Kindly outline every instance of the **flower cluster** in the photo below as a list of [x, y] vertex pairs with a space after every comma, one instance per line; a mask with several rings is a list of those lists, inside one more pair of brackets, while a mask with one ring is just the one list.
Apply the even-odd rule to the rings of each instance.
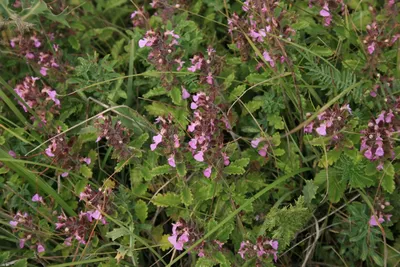
[[317, 3], [321, 8], [319, 15], [323, 17], [324, 21], [324, 26], [328, 27], [331, 23], [332, 19], [332, 10], [336, 10], [340, 5], [341, 9], [341, 13], [345, 11], [345, 5], [343, 1], [344, 0], [335, 0], [331, 1], [321, 0], [309, 0], [309, 5], [310, 9], [312, 7], [314, 2], [318, 2]]
[[[41, 119], [41, 123], [45, 124], [47, 123], [46, 116], [46, 111], [49, 111], [50, 113], [57, 114], [60, 107], [60, 102], [57, 96], [57, 92], [48, 86], [44, 85], [41, 90], [37, 82], [40, 79], [36, 77], [26, 76], [23, 82], [15, 86], [14, 90], [18, 96], [22, 99], [23, 103], [20, 101], [18, 101], [26, 113], [28, 111], [26, 106], [34, 110], [39, 118]], [[31, 118], [34, 120], [34, 117]]]
[[[74, 145], [74, 139], [68, 140], [64, 133], [57, 137], [52, 139], [50, 144], [45, 150], [45, 154], [49, 157], [59, 166], [64, 169], [68, 171], [61, 173], [61, 177], [66, 177], [69, 175], [69, 171], [80, 169], [78, 168], [83, 164], [90, 165], [92, 160], [88, 157], [83, 157], [79, 155], [79, 152], [74, 151], [73, 147]], [[60, 134], [62, 132], [61, 127], [57, 127], [57, 134]]]
[[111, 189], [102, 190], [101, 187], [99, 190], [95, 190], [90, 187], [90, 185], [87, 185], [82, 193], [80, 193], [80, 201], [84, 201], [86, 204], [86, 212], [80, 212], [79, 216], [75, 217], [67, 217], [64, 213], [58, 216], [58, 221], [55, 228], [61, 231], [68, 237], [63, 241], [66, 246], [71, 246], [73, 240], [77, 240], [81, 244], [86, 244], [88, 236], [94, 227], [93, 223], [99, 221], [103, 224], [107, 223], [103, 214], [106, 214], [110, 212], [110, 201]]
[[22, 213], [19, 210], [17, 213], [9, 223], [12, 228], [15, 230], [12, 231], [16, 232], [19, 231], [16, 227], [22, 228], [29, 231], [29, 233], [25, 231], [21, 231], [19, 234], [20, 239], [19, 240], [19, 247], [22, 248], [25, 246], [27, 241], [31, 241], [32, 245], [30, 246], [32, 250], [36, 247], [37, 253], [41, 253], [45, 251], [45, 249], [41, 241], [40, 242], [40, 237], [35, 234], [35, 233], [39, 232], [36, 225], [34, 224], [31, 216], [27, 213], [26, 212]]
[[[345, 127], [348, 116], [352, 114], [352, 110], [348, 104], [341, 106], [336, 105], [332, 108], [325, 111], [319, 114], [316, 120], [307, 125], [304, 129], [304, 133], [312, 133], [314, 129], [316, 133], [320, 136], [332, 136], [331, 143], [336, 144], [340, 142], [344, 137], [344, 136], [340, 131]], [[307, 117], [312, 116], [308, 112]]]
[[148, 12], [145, 11], [143, 7], [139, 7], [139, 9], [131, 13], [130, 18], [134, 27], [140, 27], [145, 26], [146, 22], [146, 21], [149, 17], [149, 16]]
[[392, 214], [390, 214], [384, 213], [384, 209], [389, 206], [390, 206], [390, 202], [386, 201], [382, 200], [378, 200], [377, 205], [377, 206], [375, 209], [375, 213], [372, 215], [371, 216], [369, 221], [369, 225], [373, 227], [374, 226], [378, 226], [378, 222], [380, 224], [386, 221], [388, 221], [387, 222], [391, 220]]
[[[394, 158], [395, 155], [393, 149], [393, 141], [391, 137], [395, 131], [393, 123], [394, 123], [394, 115], [392, 110], [387, 111], [382, 111], [380, 115], [375, 119], [371, 120], [368, 124], [368, 128], [361, 131], [362, 134], [361, 139], [361, 144], [360, 149], [363, 153], [366, 158], [372, 161], [381, 160], [385, 158], [385, 157]], [[382, 160], [377, 169], [383, 169], [383, 163]]]
[[[175, 30], [167, 30], [163, 33], [156, 31], [148, 30], [145, 35], [143, 39], [140, 39], [138, 43], [140, 48], [147, 47], [151, 47], [151, 51], [149, 52], [148, 59], [150, 63], [154, 65], [157, 70], [161, 72], [179, 71], [182, 69], [184, 62], [181, 57], [181, 52], [177, 51], [178, 43], [180, 36], [173, 31]], [[162, 74], [161, 79], [163, 82], [163, 86], [168, 89], [171, 89], [173, 84], [178, 83], [175, 77], [166, 76], [166, 74]], [[172, 82], [169, 78], [173, 78]]]
[[367, 35], [364, 39], [363, 42], [366, 46], [367, 48], [368, 54], [372, 55], [373, 54], [378, 54], [379, 51], [387, 47], [391, 47], [400, 37], [400, 34], [396, 34], [390, 37], [382, 33], [382, 29], [379, 26], [375, 20], [374, 22], [366, 26], [367, 31]]
[[[221, 129], [225, 127], [228, 129], [230, 128], [228, 121], [223, 117], [219, 119], [219, 110], [214, 103], [213, 99], [204, 92], [200, 92], [192, 96], [193, 101], [190, 106], [193, 111], [193, 118], [189, 125], [187, 130], [192, 136], [192, 137], [188, 144], [193, 156], [196, 161], [202, 162], [207, 161], [204, 157], [208, 154], [210, 155], [209, 160], [222, 157], [224, 165], [229, 165], [229, 157], [221, 150], [223, 147], [223, 134]], [[211, 175], [212, 168], [210, 163], [203, 173], [208, 179]], [[215, 151], [211, 150], [215, 147]]]
[[[247, 40], [246, 35], [250, 36], [252, 40], [262, 53], [265, 60], [269, 63], [271, 67], [275, 67], [275, 63], [278, 59], [282, 64], [285, 60], [285, 57], [282, 53], [282, 47], [285, 45], [279, 41], [279, 39], [273, 37], [269, 34], [277, 35], [287, 39], [291, 40], [291, 36], [295, 34], [295, 30], [290, 27], [289, 24], [283, 23], [286, 11], [282, 11], [277, 16], [276, 11], [280, 1], [260, 1], [248, 0], [243, 3], [242, 9], [246, 12], [244, 16], [240, 17], [235, 13], [228, 20], [229, 32], [241, 53], [242, 60], [247, 60], [251, 51], [250, 46]], [[264, 45], [267, 44], [271, 47], [269, 51], [265, 50]], [[264, 64], [260, 63], [256, 68], [259, 68]]]
[[[253, 139], [251, 142], [251, 146], [256, 149], [259, 148], [259, 149], [258, 150], [259, 155], [263, 157], [267, 157], [268, 148], [269, 148], [271, 144], [267, 139], [262, 137], [260, 137]], [[261, 146], [260, 144], [261, 142]], [[260, 148], [258, 147], [262, 147]]]
[[[190, 226], [182, 219], [172, 224], [172, 236], [168, 237], [168, 241], [173, 245], [175, 249], [180, 251], [184, 249], [184, 246], [190, 247], [195, 242], [201, 238], [201, 234], [196, 230], [194, 226]], [[199, 257], [204, 257], [207, 255], [206, 246], [207, 245], [209, 250], [221, 250], [224, 243], [217, 240], [212, 240], [212, 242], [208, 242], [204, 241], [195, 248], [194, 249]]]
[[216, 50], [211, 47], [208, 47], [207, 52], [207, 57], [200, 53], [200, 54], [193, 56], [190, 60], [192, 65], [188, 69], [188, 71], [193, 72], [200, 71], [201, 74], [199, 79], [200, 83], [207, 84], [211, 86], [215, 85], [215, 82], [213, 76], [218, 74], [222, 63], [222, 59], [215, 54]]
[[161, 128], [158, 134], [153, 137], [153, 143], [149, 146], [153, 152], [160, 144], [165, 148], [165, 152], [169, 155], [168, 160], [168, 164], [172, 167], [176, 167], [175, 159], [177, 152], [177, 150], [180, 146], [180, 140], [178, 134], [178, 129], [173, 126], [172, 122], [173, 118], [170, 114], [167, 118], [159, 117], [156, 119], [156, 123], [161, 123]]
[[107, 145], [113, 147], [113, 153], [112, 157], [119, 160], [119, 161], [128, 159], [132, 155], [132, 151], [128, 146], [130, 139], [131, 133], [127, 128], [123, 126], [121, 121], [117, 120], [114, 124], [111, 117], [104, 117], [101, 114], [95, 122], [95, 126], [98, 131], [98, 136], [96, 142], [98, 142], [104, 138], [107, 142]]
[[277, 261], [278, 245], [278, 241], [274, 240], [270, 240], [261, 236], [257, 238], [256, 244], [254, 244], [247, 240], [242, 242], [239, 249], [238, 253], [244, 260], [246, 257], [250, 258], [257, 257], [257, 265], [255, 266], [261, 266], [262, 260], [263, 258], [267, 258], [270, 256], [268, 255], [273, 255], [275, 263]]
[[[39, 66], [41, 75], [46, 76], [49, 69], [57, 69], [60, 67], [57, 60], [59, 49], [58, 45], [54, 44], [53, 49], [56, 54], [55, 55], [49, 51], [40, 51], [38, 50], [44, 47], [41, 38], [38, 37], [37, 33], [35, 33], [31, 36], [27, 37], [20, 36], [10, 39], [10, 45], [13, 49], [17, 49], [19, 54], [24, 55], [26, 59], [33, 62]], [[50, 40], [54, 39], [54, 35], [50, 35]]]

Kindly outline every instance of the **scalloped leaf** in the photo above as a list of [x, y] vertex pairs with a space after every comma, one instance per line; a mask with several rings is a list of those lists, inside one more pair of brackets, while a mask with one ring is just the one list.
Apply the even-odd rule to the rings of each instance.
[[152, 203], [157, 206], [160, 207], [164, 207], [177, 206], [181, 203], [181, 199], [180, 196], [175, 193], [169, 192], [165, 194], [159, 194], [153, 198]]
[[148, 207], [146, 203], [142, 200], [138, 200], [135, 205], [135, 209], [134, 207], [135, 213], [136, 215], [141, 222], [144, 223], [147, 218], [148, 214]]

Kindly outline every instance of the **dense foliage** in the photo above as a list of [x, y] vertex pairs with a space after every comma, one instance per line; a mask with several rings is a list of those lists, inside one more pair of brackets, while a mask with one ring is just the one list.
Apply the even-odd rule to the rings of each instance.
[[0, 69], [0, 266], [375, 266], [396, 266], [400, 261], [399, 133], [400, 129], [400, 2], [393, 0], [246, 0], [156, 0], [150, 1], [106, 0], [0, 0]]

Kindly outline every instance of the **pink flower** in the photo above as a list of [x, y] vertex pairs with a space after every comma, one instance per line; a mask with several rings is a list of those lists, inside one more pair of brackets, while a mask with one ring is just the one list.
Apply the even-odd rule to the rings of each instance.
[[193, 149], [197, 149], [197, 139], [190, 139], [192, 140], [188, 142], [190, 143], [188, 143], [191, 148]]
[[168, 164], [172, 167], [176, 167], [175, 158], [174, 160], [174, 156], [172, 153], [168, 159]]
[[212, 170], [212, 167], [210, 166], [204, 170], [203, 173], [205, 177], [210, 178]]
[[321, 10], [319, 14], [323, 17], [330, 17], [331, 15], [329, 11], [329, 9], [328, 4], [325, 4], [322, 10]]
[[212, 74], [213, 73], [209, 72], [207, 78], [206, 76], [207, 82], [208, 84], [212, 85], [213, 83], [213, 79]]
[[316, 127], [316, 132], [321, 136], [325, 136], [327, 134], [326, 131], [326, 124], [322, 123], [324, 124], [321, 124], [317, 129]]
[[140, 39], [138, 43], [140, 48], [142, 48], [146, 46], [147, 42], [148, 42], [146, 38], [142, 39]]
[[271, 58], [270, 54], [266, 51], [264, 51], [263, 54], [264, 59], [272, 66], [270, 67], [274, 67], [275, 65], [275, 61]]
[[48, 68], [44, 67], [41, 67], [40, 72], [43, 76], [47, 76], [47, 72]]
[[268, 145], [265, 145], [265, 146], [261, 148], [258, 152], [260, 156], [265, 157], [267, 156], [267, 153]]
[[32, 202], [43, 202], [43, 198], [38, 194], [36, 194], [32, 197], [31, 201], [32, 199]]
[[181, 59], [175, 59], [174, 61], [180, 65], [177, 67], [177, 71], [180, 71], [182, 69], [183, 65], [183, 64], [186, 62], [181, 60]]
[[373, 54], [375, 50], [375, 42], [371, 43], [368, 47], [368, 52], [369, 54]]
[[158, 144], [162, 142], [163, 136], [160, 134], [157, 135], [153, 137], [153, 142], [155, 143], [151, 144], [150, 149], [151, 147], [151, 151], [153, 151], [157, 148]]
[[375, 152], [375, 155], [379, 157], [382, 157], [384, 154], [384, 149], [383, 151], [382, 147], [378, 147]]
[[24, 247], [26, 239], [23, 238], [19, 240], [19, 247], [22, 248]]
[[270, 242], [269, 243], [274, 250], [278, 250], [278, 245], [279, 245], [278, 241], [274, 240], [270, 240]]
[[12, 157], [15, 158], [16, 158], [17, 155], [16, 154], [13, 150], [9, 150], [8, 154]]
[[45, 250], [45, 249], [42, 244], [39, 243], [37, 246], [37, 252], [40, 253], [44, 252]]
[[365, 151], [364, 155], [366, 158], [371, 160], [373, 156], [372, 155], [371, 149], [369, 149]]
[[202, 162], [204, 161], [203, 155], [204, 155], [202, 151], [199, 151], [198, 153], [194, 155], [194, 159], [197, 161]]
[[196, 103], [192, 102], [190, 106], [192, 108], [190, 109], [194, 109], [193, 110], [198, 108], [198, 105]]
[[87, 157], [83, 158], [82, 161], [86, 163], [88, 165], [92, 164], [91, 163], [91, 158]]
[[53, 90], [43, 89], [42, 91], [47, 93], [49, 97], [55, 104], [59, 106], [60, 104], [59, 98], [58, 100], [56, 97], [57, 94], [55, 90]]
[[9, 223], [12, 228], [13, 228], [17, 227], [18, 223], [18, 221], [10, 221]]
[[379, 217], [377, 222], [376, 219], [376, 215], [372, 215], [369, 221], [370, 226], [378, 226], [378, 221], [380, 225], [382, 223], [385, 221], [383, 217], [382, 216], [381, 214]]
[[175, 34], [173, 29], [172, 31], [167, 30], [164, 34], [164, 36], [169, 36], [169, 35], [176, 39], [179, 39], [180, 38], [179, 35]]
[[30, 52], [29, 52], [25, 54], [25, 57], [28, 59], [34, 59], [34, 54]]
[[314, 122], [311, 122], [311, 123], [304, 127], [304, 132], [307, 133], [312, 133]]
[[97, 220], [101, 219], [102, 216], [100, 211], [96, 209], [95, 211], [90, 213], [90, 215], [93, 219]]
[[176, 134], [174, 134], [174, 146], [175, 148], [179, 148], [180, 146], [179, 140], [179, 136]]
[[52, 157], [56, 156], [52, 153], [52, 148], [50, 145], [45, 151], [45, 154], [46, 152], [47, 156]]
[[226, 153], [221, 153], [223, 157], [225, 167], [226, 165], [227, 167], [230, 163], [229, 157], [228, 157]]
[[251, 145], [253, 148], [257, 148], [261, 140], [262, 142], [263, 138], [259, 137], [261, 138], [257, 138], [251, 141]]
[[70, 174], [67, 172], [63, 172], [61, 175], [61, 177], [65, 177], [64, 178], [68, 176]]

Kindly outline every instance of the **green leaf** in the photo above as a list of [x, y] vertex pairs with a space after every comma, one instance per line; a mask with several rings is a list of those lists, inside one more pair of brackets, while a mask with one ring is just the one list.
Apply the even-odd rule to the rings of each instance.
[[82, 164], [80, 168], [80, 172], [83, 176], [87, 178], [91, 178], [93, 174], [91, 169], [86, 165]]
[[152, 169], [151, 172], [152, 177], [156, 177], [157, 176], [166, 174], [170, 172], [171, 168], [169, 165], [160, 165], [162, 166], [158, 166]]
[[74, 50], [79, 50], [80, 48], [80, 44], [78, 40], [75, 36], [72, 35], [68, 37], [68, 41], [71, 46]]
[[249, 164], [250, 160], [250, 158], [242, 158], [237, 160], [233, 162], [232, 162], [230, 166], [232, 166], [243, 167], [243, 168], [247, 166]]
[[17, 267], [27, 267], [27, 259], [22, 259], [20, 260], [19, 260], [12, 265], [12, 266]]
[[215, 258], [220, 265], [222, 267], [230, 267], [231, 265], [231, 263], [229, 261], [221, 251], [217, 251], [219, 252], [215, 253]]
[[171, 97], [172, 101], [174, 104], [179, 106], [182, 105], [183, 101], [181, 93], [181, 91], [178, 87], [174, 87], [169, 93], [170, 97]]
[[80, 179], [75, 185], [75, 194], [78, 195], [82, 192], [83, 192], [86, 185], [88, 184], [88, 180], [86, 179]]
[[319, 45], [312, 47], [312, 51], [321, 56], [327, 57], [333, 55], [333, 51], [329, 48], [328, 47], [318, 46]]
[[128, 229], [124, 227], [125, 228], [117, 228], [113, 230], [110, 232], [106, 233], [106, 237], [113, 239], [112, 240], [112, 241], [116, 241], [114, 240], [123, 236], [127, 236], [131, 234], [130, 233]]
[[394, 168], [391, 162], [385, 162], [383, 169], [383, 172], [384, 174], [382, 178], [382, 187], [388, 192], [392, 194], [395, 188], [394, 174], [395, 174]]
[[165, 95], [167, 92], [165, 88], [161, 87], [158, 87], [154, 88], [150, 90], [145, 94], [142, 96], [145, 98], [150, 98], [156, 96]]
[[269, 125], [274, 127], [275, 129], [280, 130], [284, 129], [284, 122], [281, 116], [280, 116], [273, 114], [268, 116], [268, 123]]
[[195, 267], [211, 267], [215, 265], [213, 261], [210, 259], [205, 257], [201, 257], [200, 259], [199, 257], [196, 263]]
[[184, 202], [185, 206], [187, 206], [191, 205], [193, 201], [193, 196], [191, 191], [189, 187], [185, 186], [181, 192], [181, 198], [183, 204]]
[[135, 205], [135, 213], [139, 220], [143, 223], [144, 223], [147, 218], [148, 214], [148, 207], [146, 203], [142, 200], [138, 200]]
[[236, 87], [235, 87], [233, 91], [230, 94], [228, 99], [231, 103], [232, 102], [242, 95], [246, 89], [246, 85], [240, 85]]
[[328, 191], [329, 199], [332, 203], [336, 203], [340, 201], [342, 198], [347, 185], [346, 180], [342, 179], [338, 172], [334, 169], [329, 168], [328, 171], [329, 190]]
[[165, 194], [159, 194], [153, 198], [152, 203], [157, 206], [160, 207], [178, 206], [181, 202], [181, 200], [180, 196], [175, 193], [169, 192]]
[[6, 140], [5, 139], [3, 136], [0, 136], [0, 145], [4, 145]]
[[148, 139], [149, 138], [149, 134], [147, 133], [143, 133], [143, 134], [139, 136], [140, 137], [134, 139], [134, 140], [131, 144], [131, 146], [136, 147], [134, 148], [140, 149], [143, 145]]
[[306, 184], [303, 188], [303, 193], [305, 202], [309, 204], [311, 203], [312, 199], [314, 199], [316, 195], [318, 188], [318, 186], [314, 184], [313, 180], [306, 180]]
[[186, 168], [186, 164], [183, 162], [179, 163], [177, 163], [176, 170], [177, 168], [177, 172], [180, 177], [184, 177], [185, 176], [187, 172]]
[[225, 174], [230, 175], [240, 175], [245, 173], [245, 169], [242, 167], [231, 165], [226, 167], [225, 167], [223, 171]]

